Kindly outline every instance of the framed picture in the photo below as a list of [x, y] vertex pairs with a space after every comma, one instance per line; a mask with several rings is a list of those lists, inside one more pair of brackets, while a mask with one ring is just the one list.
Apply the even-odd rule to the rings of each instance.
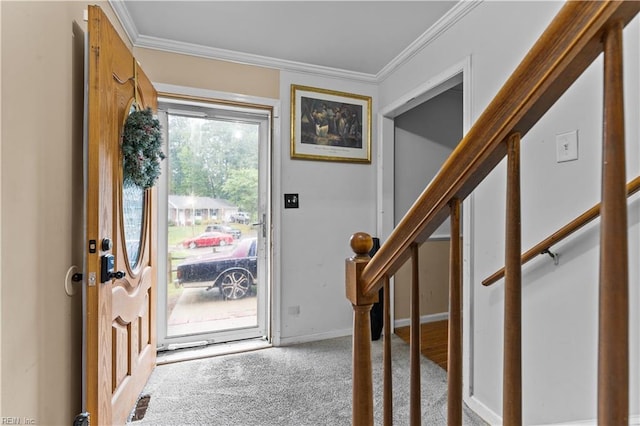
[[291, 158], [327, 161], [335, 161], [361, 163], [371, 163], [371, 97], [329, 90], [295, 85], [291, 85]]

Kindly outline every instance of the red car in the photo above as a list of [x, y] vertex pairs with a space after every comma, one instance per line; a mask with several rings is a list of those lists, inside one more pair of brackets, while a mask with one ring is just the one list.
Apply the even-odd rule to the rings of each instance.
[[218, 232], [206, 232], [194, 238], [183, 240], [182, 245], [186, 248], [209, 247], [214, 246], [224, 246], [230, 244], [232, 244], [234, 239], [232, 235], [224, 233]]

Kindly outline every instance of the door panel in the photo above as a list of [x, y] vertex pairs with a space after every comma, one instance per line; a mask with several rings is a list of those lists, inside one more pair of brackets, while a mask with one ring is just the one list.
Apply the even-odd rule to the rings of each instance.
[[[124, 424], [155, 364], [155, 318], [156, 278], [153, 264], [155, 239], [153, 223], [155, 216], [152, 208], [155, 191], [151, 189], [143, 192], [142, 228], [138, 260], [131, 267], [126, 249], [124, 206], [123, 201], [121, 139], [123, 126], [132, 106], [156, 108], [156, 93], [147, 77], [137, 65], [132, 55], [99, 7], [89, 6], [88, 115], [87, 186], [86, 206], [87, 236], [85, 303], [85, 409], [91, 414], [91, 423], [101, 425]], [[114, 255], [114, 270], [126, 272], [124, 278], [109, 279], [101, 283], [101, 257], [108, 254]], [[111, 246], [102, 243], [106, 239], [111, 240]]]

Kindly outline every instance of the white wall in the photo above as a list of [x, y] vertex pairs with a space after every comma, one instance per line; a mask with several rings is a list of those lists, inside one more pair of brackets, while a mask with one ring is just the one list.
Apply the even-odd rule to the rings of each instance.
[[[463, 101], [461, 87], [445, 91], [395, 118], [394, 157], [394, 208], [395, 224], [399, 222], [436, 175], [462, 137], [463, 131]], [[448, 241], [430, 241], [420, 246], [420, 316], [432, 315], [432, 318], [442, 318], [441, 314], [447, 315], [449, 308], [449, 268], [448, 264], [450, 227], [449, 221], [445, 221], [435, 232], [432, 238], [444, 238]], [[409, 259], [396, 273], [394, 279], [394, 321], [407, 324], [410, 316], [410, 304], [411, 262]]]
[[[457, 144], [462, 139], [462, 92], [454, 90], [449, 90], [413, 109], [395, 118], [394, 187], [394, 217], [397, 224], [436, 175]], [[434, 237], [449, 237], [449, 224], [447, 220], [435, 233]]]
[[[560, 263], [556, 268], [549, 257], [536, 258], [523, 269], [523, 404], [525, 424], [556, 423], [596, 418], [596, 386], [598, 235], [597, 226], [591, 226], [553, 248], [561, 254]], [[581, 78], [524, 139], [522, 146], [522, 242], [524, 251], [599, 201], [602, 102], [601, 61], [586, 72]], [[469, 55], [471, 59], [471, 100], [472, 120], [476, 119], [560, 8], [561, 2], [483, 2], [380, 85], [380, 104], [382, 109], [425, 81]], [[501, 416], [503, 287], [502, 281], [489, 288], [481, 287], [482, 280], [503, 265], [504, 245], [505, 168], [503, 163], [475, 190], [472, 238], [474, 244], [471, 265], [473, 307], [471, 320], [473, 337], [471, 368], [472, 402], [486, 407], [485, 416], [494, 420]], [[636, 21], [625, 32], [626, 51], [625, 62], [627, 117], [627, 171], [629, 180], [637, 175], [640, 167], [638, 160], [638, 25]], [[638, 294], [639, 210], [637, 201], [630, 204], [630, 255], [631, 414], [639, 414], [638, 367], [639, 357]], [[579, 133], [579, 160], [567, 163], [555, 163], [555, 134], [577, 129]]]
[[[2, 234], [2, 318], [2, 379], [0, 390], [2, 396], [1, 417], [33, 420], [37, 424], [59, 425], [71, 423], [75, 415], [81, 411], [82, 345], [82, 299], [79, 286], [73, 298], [66, 295], [64, 281], [70, 266], [75, 265], [81, 270], [83, 249], [82, 220], [83, 205], [82, 180], [83, 54], [86, 24], [82, 18], [87, 2], [71, 1], [67, 2], [2, 2], [2, 144], [2, 220], [0, 225]], [[98, 2], [114, 22], [108, 3]]]
[[372, 154], [372, 164], [357, 164], [291, 159], [289, 147], [290, 135], [290, 90], [291, 84], [302, 85], [369, 96], [373, 96], [372, 129], [376, 129], [376, 87], [372, 85], [282, 71], [280, 85], [282, 104], [282, 134], [279, 156], [281, 175], [281, 182], [275, 182], [275, 193], [298, 193], [300, 198], [299, 209], [282, 209], [281, 217], [274, 219], [276, 251], [274, 260], [280, 263], [280, 276], [273, 277], [280, 283], [280, 294], [276, 294], [275, 313], [280, 315], [281, 328], [274, 330], [275, 339], [285, 344], [351, 334], [352, 330], [352, 308], [345, 295], [345, 259], [353, 255], [349, 243], [350, 236], [355, 232], [364, 231], [374, 236], [376, 229], [376, 213], [375, 209], [376, 183], [375, 165], [376, 151], [374, 142]]

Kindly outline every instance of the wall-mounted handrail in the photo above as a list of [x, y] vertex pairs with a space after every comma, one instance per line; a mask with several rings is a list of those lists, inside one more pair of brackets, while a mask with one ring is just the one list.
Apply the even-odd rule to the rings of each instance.
[[[521, 255], [521, 264], [523, 265], [542, 253], [547, 255], [547, 251], [553, 246], [597, 218], [600, 214], [601, 203], [597, 203], [578, 217], [543, 240]], [[505, 269], [503, 267], [482, 281], [483, 286], [489, 286], [501, 279], [504, 275]], [[640, 176], [634, 179], [627, 184], [627, 198], [640, 190]]]

